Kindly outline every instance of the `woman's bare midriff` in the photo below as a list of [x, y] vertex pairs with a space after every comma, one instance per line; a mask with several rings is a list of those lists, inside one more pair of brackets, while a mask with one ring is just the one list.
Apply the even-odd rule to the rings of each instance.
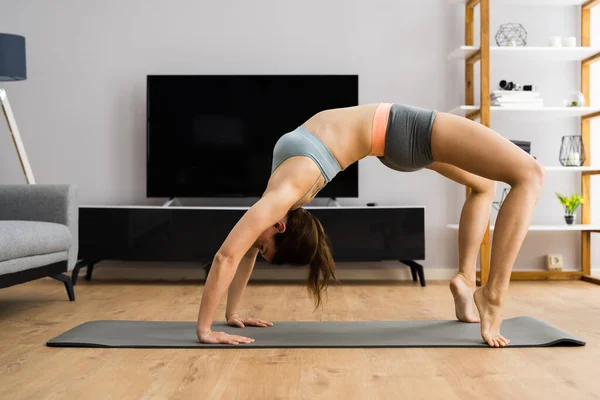
[[[328, 110], [316, 114], [301, 125], [320, 139], [331, 152], [338, 162], [343, 170], [352, 164], [369, 155], [371, 151], [372, 122], [378, 103], [358, 106]], [[279, 182], [291, 180], [295, 181], [299, 170], [304, 173], [308, 170], [314, 171], [314, 181], [318, 179], [318, 183], [296, 208], [312, 201], [317, 192], [321, 189], [325, 182], [313, 160], [306, 157], [292, 157], [281, 164], [270, 179], [267, 190], [277, 186]]]
[[359, 106], [328, 110], [318, 113], [305, 122], [302, 126], [307, 129], [320, 139], [327, 147], [338, 161], [343, 170], [350, 165], [367, 156], [371, 150], [372, 121], [378, 104], [368, 104]]

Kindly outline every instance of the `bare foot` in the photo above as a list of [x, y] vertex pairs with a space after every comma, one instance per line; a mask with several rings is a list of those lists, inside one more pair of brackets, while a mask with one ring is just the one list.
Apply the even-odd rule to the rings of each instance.
[[502, 308], [499, 302], [492, 302], [486, 292], [487, 288], [488, 287], [484, 286], [475, 290], [473, 297], [481, 319], [481, 333], [482, 337], [487, 344], [492, 347], [503, 347], [511, 343], [509, 340], [500, 335], [500, 328], [502, 321]]
[[481, 322], [474, 302], [473, 295], [475, 288], [475, 282], [469, 282], [465, 276], [460, 273], [459, 272], [451, 281], [449, 286], [454, 299], [456, 316], [459, 321], [472, 323]]

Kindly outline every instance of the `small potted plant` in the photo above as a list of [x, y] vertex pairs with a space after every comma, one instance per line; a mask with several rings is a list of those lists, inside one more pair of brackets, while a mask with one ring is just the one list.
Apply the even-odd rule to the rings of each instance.
[[574, 194], [569, 197], [564, 196], [558, 193], [555, 193], [561, 204], [564, 208], [565, 212], [565, 219], [566, 223], [570, 225], [574, 222], [575, 215], [574, 213], [579, 206], [584, 202], [582, 197], [578, 194]]

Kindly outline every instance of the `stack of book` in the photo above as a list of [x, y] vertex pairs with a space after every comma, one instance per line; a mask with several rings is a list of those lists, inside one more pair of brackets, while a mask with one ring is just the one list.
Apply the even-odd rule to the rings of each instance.
[[496, 106], [512, 108], [525, 108], [538, 107], [542, 108], [544, 105], [543, 100], [539, 92], [529, 91], [516, 91], [494, 90], [491, 95], [491, 105]]

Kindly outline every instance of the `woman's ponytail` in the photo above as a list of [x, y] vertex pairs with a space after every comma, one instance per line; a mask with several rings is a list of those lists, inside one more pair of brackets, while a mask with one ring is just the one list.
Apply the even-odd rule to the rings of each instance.
[[313, 217], [313, 220], [316, 227], [318, 236], [317, 243], [317, 249], [314, 258], [309, 264], [308, 289], [315, 301], [315, 309], [319, 307], [322, 303], [322, 294], [328, 287], [330, 280], [337, 282], [337, 278], [335, 274], [335, 265], [327, 238], [321, 223], [317, 218]]
[[337, 281], [335, 274], [335, 265], [324, 229], [319, 220], [303, 208], [299, 208], [288, 213], [287, 218], [287, 226], [285, 232], [276, 234], [274, 239], [276, 251], [271, 263], [276, 265], [287, 264], [309, 266], [308, 280], [307, 284], [309, 293], [314, 299], [317, 309], [322, 303], [322, 293], [328, 286], [331, 280]]

